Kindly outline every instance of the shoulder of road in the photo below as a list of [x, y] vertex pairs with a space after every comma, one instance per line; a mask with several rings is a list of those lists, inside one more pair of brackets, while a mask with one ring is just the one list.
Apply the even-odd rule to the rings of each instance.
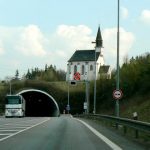
[[101, 123], [101, 122], [97, 120], [93, 120], [82, 118], [77, 118], [83, 121], [94, 128], [95, 129], [100, 133], [106, 137], [110, 140], [118, 145], [124, 149], [132, 150], [136, 149], [137, 150], [142, 150], [144, 149], [149, 150], [150, 146], [150, 145], [146, 143], [142, 143], [139, 141], [130, 137], [123, 135], [124, 134], [120, 132], [115, 129], [115, 127], [107, 127]]

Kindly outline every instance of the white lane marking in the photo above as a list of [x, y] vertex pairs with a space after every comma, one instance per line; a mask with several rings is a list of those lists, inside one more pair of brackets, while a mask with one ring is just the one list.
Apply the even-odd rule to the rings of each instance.
[[[28, 126], [30, 125], [25, 126], [27, 125], [18, 125], [18, 127], [26, 128], [31, 126], [32, 125]], [[9, 126], [4, 126], [8, 128], [10, 127], [13, 128], [17, 127], [12, 125], [11, 127], [11, 125]]]
[[3, 133], [5, 134], [0, 134], [1, 135], [11, 135], [7, 133]]
[[13, 131], [20, 131], [18, 130], [10, 130], [6, 129], [8, 130], [4, 129], [0, 129], [0, 132], [3, 132], [8, 131], [6, 132]]
[[114, 150], [123, 150], [123, 149], [111, 141], [99, 132], [83, 121], [78, 119], [75, 120], [77, 120], [83, 124], [89, 129], [97, 136], [102, 140], [110, 147]]
[[[9, 127], [9, 129], [21, 129], [26, 127], [11, 127], [13, 126]], [[0, 128], [0, 130], [4, 129], [8, 129], [8, 127], [2, 127], [4, 128]]]
[[20, 132], [17, 132], [8, 136], [1, 139], [0, 138], [0, 142], [9, 138], [22, 132], [32, 128], [41, 124], [51, 119], [49, 118], [39, 123], [32, 126], [19, 131]]

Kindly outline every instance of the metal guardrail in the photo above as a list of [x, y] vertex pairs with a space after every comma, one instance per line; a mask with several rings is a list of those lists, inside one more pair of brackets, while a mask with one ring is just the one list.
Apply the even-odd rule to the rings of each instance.
[[138, 138], [138, 131], [143, 131], [149, 134], [150, 134], [150, 123], [146, 122], [142, 122], [142, 121], [135, 120], [124, 118], [117, 117], [106, 115], [93, 114], [90, 114], [86, 115], [76, 115], [76, 117], [86, 117], [90, 118], [88, 117], [95, 119], [103, 119], [114, 123], [119, 125], [123, 125], [124, 127], [124, 133], [126, 133], [126, 127], [129, 127], [135, 129], [135, 137]]

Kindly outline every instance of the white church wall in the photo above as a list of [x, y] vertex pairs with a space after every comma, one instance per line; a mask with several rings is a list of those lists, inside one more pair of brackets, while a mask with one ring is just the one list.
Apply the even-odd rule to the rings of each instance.
[[[68, 65], [69, 66], [67, 70], [67, 76], [66, 78], [68, 78], [68, 76], [69, 76], [69, 81], [70, 80], [74, 80], [74, 68], [76, 65], [77, 69], [77, 72], [79, 72], [81, 76], [80, 75], [80, 80], [94, 80], [95, 78], [95, 61], [90, 61], [88, 62], [82, 61], [78, 62], [69, 62]], [[100, 56], [98, 59], [96, 65], [97, 63], [96, 68], [96, 79], [98, 79], [99, 78], [98, 74], [100, 67], [100, 66], [104, 65], [104, 61], [103, 56]], [[84, 74], [82, 74], [82, 67], [84, 64]], [[92, 65], [92, 69], [90, 68]], [[69, 75], [68, 75], [68, 71], [69, 73]]]

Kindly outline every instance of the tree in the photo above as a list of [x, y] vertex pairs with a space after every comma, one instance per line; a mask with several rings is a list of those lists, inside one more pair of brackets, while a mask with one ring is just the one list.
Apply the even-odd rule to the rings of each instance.
[[31, 79], [31, 74], [29, 68], [28, 71], [26, 75], [26, 79]]
[[15, 75], [15, 79], [18, 79], [19, 77], [19, 72], [17, 68]]

